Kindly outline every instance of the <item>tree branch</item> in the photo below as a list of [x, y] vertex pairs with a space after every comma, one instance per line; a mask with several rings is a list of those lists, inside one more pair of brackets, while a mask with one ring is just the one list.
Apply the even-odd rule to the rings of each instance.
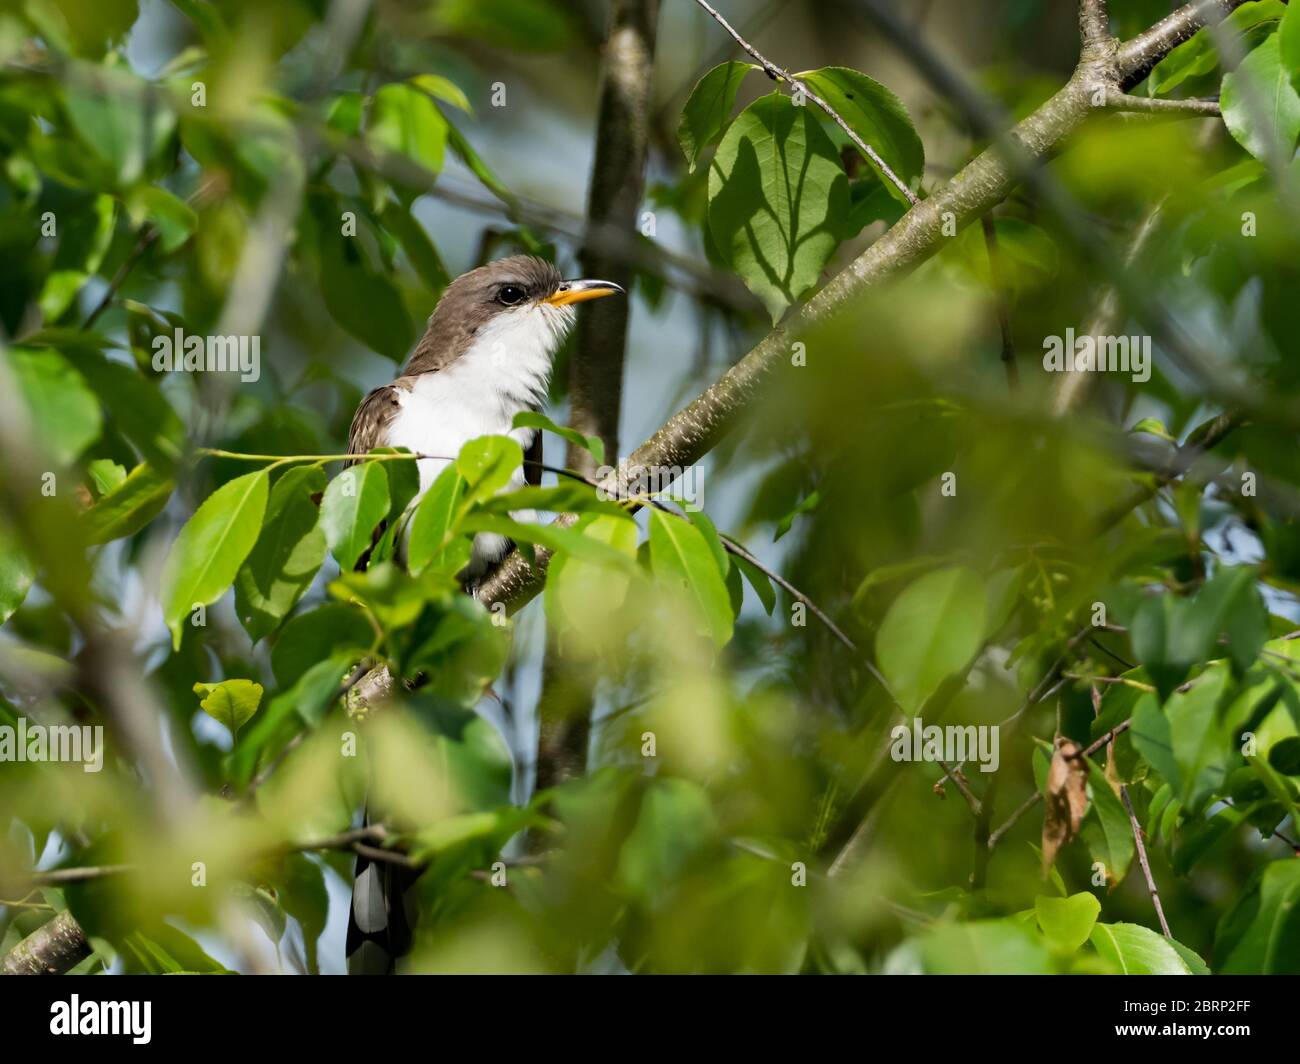
[[1106, 0], [1081, 0], [1079, 8], [1079, 19], [1082, 48], [1085, 53], [1094, 52], [1102, 46], [1109, 36], [1109, 21]]
[[[603, 52], [596, 145], [589, 190], [585, 239], [581, 257], [584, 276], [611, 280], [631, 292], [635, 273], [627, 256], [614, 253], [594, 239], [599, 232], [614, 232], [634, 246], [638, 241], [638, 218], [642, 202], [652, 118], [654, 60], [659, 0], [617, 0], [612, 6], [609, 29]], [[617, 457], [630, 300], [610, 299], [593, 304], [578, 320], [574, 353], [569, 366], [570, 424], [584, 434], [601, 438], [607, 454]], [[535, 788], [541, 791], [583, 771], [586, 765], [593, 697], [593, 679], [564, 659], [554, 627], [548, 624], [537, 709], [538, 729]], [[587, 449], [569, 443], [565, 465], [587, 476], [596, 473], [595, 460]]]
[[92, 950], [76, 920], [66, 911], [60, 913], [24, 939], [0, 960], [0, 973], [11, 975], [63, 974], [91, 955]]
[[1104, 109], [1122, 112], [1141, 113], [1164, 115], [1184, 115], [1192, 117], [1221, 117], [1220, 102], [1209, 99], [1172, 99], [1138, 96], [1120, 92], [1105, 92], [1101, 103]]
[[1220, 21], [1246, 0], [1197, 0], [1177, 10], [1144, 32], [1120, 45], [1117, 61], [1122, 86], [1127, 89], [1144, 80], [1152, 68], [1172, 50], [1205, 26]]

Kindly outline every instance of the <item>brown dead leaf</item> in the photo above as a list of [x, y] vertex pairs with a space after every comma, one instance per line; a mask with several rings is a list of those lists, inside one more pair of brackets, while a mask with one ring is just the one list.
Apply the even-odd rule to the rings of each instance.
[[1076, 836], [1087, 807], [1086, 787], [1088, 772], [1087, 760], [1080, 756], [1081, 748], [1071, 740], [1058, 738], [1056, 748], [1048, 771], [1042, 844], [1042, 875], [1046, 877], [1060, 849]]

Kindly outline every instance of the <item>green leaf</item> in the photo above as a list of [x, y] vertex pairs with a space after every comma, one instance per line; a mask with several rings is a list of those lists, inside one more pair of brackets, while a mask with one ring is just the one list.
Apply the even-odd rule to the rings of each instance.
[[942, 975], [1050, 974], [1052, 970], [1049, 954], [1041, 938], [1022, 925], [1010, 919], [966, 922], [939, 926], [924, 936], [919, 944], [927, 973]]
[[371, 545], [373, 532], [388, 512], [390, 499], [387, 475], [382, 462], [361, 462], [344, 470], [334, 478], [326, 489], [320, 507], [320, 524], [331, 552], [344, 572], [352, 570], [361, 554]]
[[621, 890], [640, 903], [653, 908], [670, 896], [690, 864], [707, 851], [719, 830], [708, 794], [700, 784], [690, 780], [666, 778], [653, 781], [643, 797], [635, 825], [627, 836], [619, 853], [615, 879]]
[[1191, 950], [1141, 925], [1126, 923], [1106, 924], [1099, 922], [1092, 931], [1090, 940], [1099, 954], [1120, 975], [1178, 975], [1209, 974], [1202, 960]]
[[565, 479], [554, 485], [546, 486], [534, 486], [530, 485], [497, 495], [479, 505], [485, 511], [497, 513], [510, 513], [522, 510], [546, 511], [554, 513], [602, 513], [617, 514], [625, 512], [617, 503], [599, 498], [594, 488], [586, 483], [570, 479]]
[[258, 683], [245, 679], [231, 679], [215, 683], [196, 683], [193, 687], [194, 693], [201, 696], [200, 706], [205, 713], [226, 727], [237, 738], [240, 728], [257, 712], [263, 693], [263, 687]]
[[127, 198], [127, 209], [133, 223], [138, 226], [147, 221], [159, 232], [159, 245], [165, 253], [170, 253], [183, 245], [196, 230], [198, 223], [197, 213], [186, 203], [162, 187], [145, 185], [134, 188]]
[[319, 522], [320, 511], [312, 496], [324, 491], [326, 480], [323, 470], [316, 466], [299, 466], [289, 470], [277, 481], [271, 492], [261, 533], [253, 549], [236, 577], [235, 586], [236, 613], [253, 643], [260, 640], [277, 628], [311, 584], [325, 558], [327, 543]]
[[[832, 66], [797, 74], [796, 78], [827, 102], [866, 144], [876, 152], [900, 179], [914, 188], [923, 175], [925, 162], [923, 145], [901, 100], [887, 88], [866, 75], [850, 68]], [[864, 159], [880, 177], [882, 183], [893, 198], [910, 206], [910, 200], [868, 159]]]
[[1089, 939], [1101, 909], [1100, 903], [1092, 893], [1082, 892], [1063, 898], [1040, 896], [1035, 899], [1035, 915], [1050, 948], [1059, 953], [1074, 953]]
[[1124, 879], [1135, 851], [1131, 822], [1120, 798], [1111, 787], [1102, 768], [1088, 758], [1092, 771], [1090, 778], [1091, 799], [1090, 812], [1095, 812], [1105, 842], [1104, 861], [1116, 884]]
[[185, 619], [194, 607], [214, 603], [230, 586], [259, 536], [268, 498], [269, 475], [264, 469], [231, 480], [215, 491], [201, 506], [181, 530], [164, 564], [161, 581], [164, 618], [173, 636], [173, 649], [179, 648]]
[[522, 465], [523, 453], [519, 443], [511, 437], [496, 435], [473, 438], [463, 446], [456, 460], [456, 467], [465, 481], [465, 505], [489, 498], [510, 483], [514, 474]]
[[0, 528], [0, 624], [4, 623], [19, 607], [25, 599], [32, 583], [34, 574], [29, 561], [6, 530]]
[[59, 353], [53, 350], [16, 347], [9, 349], [8, 357], [21, 392], [27, 404], [38, 440], [46, 451], [52, 464], [62, 466], [70, 464], [101, 434], [102, 417], [99, 402], [81, 374]]
[[1128, 431], [1132, 433], [1145, 433], [1172, 443], [1177, 442], [1162, 422], [1156, 418], [1145, 417], [1136, 422]]
[[403, 155], [427, 171], [429, 181], [442, 170], [446, 150], [448, 123], [426, 93], [408, 84], [390, 84], [379, 89], [372, 99], [367, 123], [366, 138], [374, 149]]
[[164, 508], [174, 489], [174, 482], [145, 462], [134, 468], [123, 482], [101, 497], [96, 504], [81, 514], [80, 521], [85, 541], [91, 545], [104, 543], [131, 535], [147, 525]]
[[821, 272], [845, 234], [849, 205], [848, 183], [834, 145], [813, 116], [811, 106], [798, 106], [776, 91], [755, 101], [738, 116], [721, 140], [709, 172], [708, 228], [719, 254], [766, 305], [774, 321], [817, 283]]
[[332, 318], [347, 332], [380, 354], [396, 362], [404, 361], [415, 339], [415, 329], [399, 289], [388, 276], [369, 267], [362, 258], [357, 239], [342, 237], [339, 220], [341, 209], [333, 198], [318, 197], [313, 202], [313, 214], [320, 231], [320, 277], [323, 301]]
[[551, 524], [517, 521], [503, 515], [479, 511], [465, 516], [459, 525], [462, 531], [473, 533], [489, 532], [505, 536], [519, 543], [534, 543], [552, 551], [565, 552], [588, 561], [616, 564], [624, 563], [624, 556], [605, 541], [585, 535], [577, 529]]
[[50, 324], [64, 314], [89, 278], [97, 272], [111, 244], [115, 225], [116, 203], [111, 196], [104, 194], [95, 197], [89, 221], [93, 223], [73, 226], [63, 231], [51, 270], [39, 297], [39, 305], [43, 320]]
[[1270, 767], [1282, 775], [1293, 776], [1300, 776], [1300, 736], [1293, 735], [1280, 740], [1269, 749], [1268, 760]]
[[688, 510], [685, 515], [699, 531], [704, 538], [717, 565], [719, 570], [725, 578], [731, 569], [731, 559], [713, 522], [703, 510], [692, 511]]
[[433, 97], [449, 103], [468, 114], [472, 113], [472, 108], [468, 99], [462, 89], [448, 78], [434, 74], [422, 74], [410, 79], [410, 84]]
[[1300, 92], [1300, 15], [1294, 5], [1288, 5], [1278, 31], [1279, 48], [1283, 66], [1290, 71], [1293, 86]]
[[1215, 942], [1214, 953], [1219, 974], [1300, 974], [1300, 860], [1273, 861], [1263, 868], [1219, 925]]
[[145, 377], [133, 367], [107, 358], [99, 348], [98, 342], [89, 343], [82, 341], [83, 333], [69, 338], [65, 330], [47, 331], [36, 335], [59, 348], [85, 379], [91, 390], [107, 410], [115, 427], [138, 449], [142, 458], [163, 473], [170, 473], [180, 455], [185, 429], [179, 417], [162, 393], [156, 382]]
[[776, 595], [771, 581], [766, 574], [751, 562], [738, 555], [733, 555], [731, 560], [756, 593], [766, 613], [771, 616], [776, 604]]
[[725, 645], [731, 638], [734, 620], [724, 575], [704, 536], [696, 527], [681, 519], [652, 508], [649, 520], [649, 549], [652, 570], [658, 579], [693, 603], [705, 628], [719, 647]]
[[455, 465], [448, 465], [419, 500], [409, 523], [407, 550], [407, 568], [412, 575], [418, 575], [426, 569], [455, 574], [469, 561], [471, 547], [469, 539], [455, 539], [466, 483]]
[[523, 411], [516, 414], [512, 422], [512, 428], [531, 428], [546, 431], [559, 436], [569, 442], [588, 451], [592, 456], [597, 467], [605, 464], [604, 442], [597, 436], [587, 436], [574, 429], [560, 426], [540, 412], [532, 411]]
[[1182, 782], [1180, 799], [1188, 809], [1197, 809], [1204, 800], [1222, 789], [1229, 771], [1240, 759], [1232, 730], [1221, 717], [1217, 708], [1229, 680], [1228, 670], [1220, 665], [1207, 670], [1188, 691], [1175, 693], [1166, 703], [1164, 712], [1169, 724], [1174, 754]]
[[318, 974], [317, 943], [326, 928], [329, 905], [329, 896], [321, 866], [301, 854], [293, 854], [285, 859], [283, 874], [276, 881], [278, 898], [285, 912], [299, 923], [302, 931], [307, 971], [314, 974]]
[[1293, 68], [1282, 61], [1280, 36], [1273, 34], [1249, 54], [1235, 70], [1223, 77], [1221, 103], [1224, 122], [1232, 135], [1250, 154], [1263, 161], [1276, 157], [1290, 161], [1300, 135], [1300, 95], [1292, 81]]
[[95, 459], [87, 464], [86, 471], [92, 483], [95, 496], [102, 497], [121, 485], [125, 481], [127, 473], [125, 467], [110, 459]]
[[381, 215], [381, 220], [385, 228], [394, 235], [401, 244], [412, 266], [432, 294], [442, 291], [451, 279], [436, 247], [423, 228], [408, 209], [390, 200], [385, 205]]
[[677, 132], [678, 141], [687, 160], [690, 172], [694, 172], [701, 151], [720, 136], [730, 116], [740, 84], [749, 73], [762, 68], [748, 62], [728, 61], [713, 68], [696, 84], [684, 106]]
[[329, 603], [291, 618], [281, 630], [272, 649], [271, 662], [276, 681], [281, 690], [291, 689], [303, 675], [326, 658], [339, 659], [351, 656], [360, 657], [369, 652], [376, 639], [376, 632], [361, 609], [341, 603]]
[[1173, 753], [1173, 742], [1169, 722], [1162, 711], [1159, 699], [1154, 694], [1144, 694], [1134, 705], [1130, 732], [1134, 746], [1142, 756], [1176, 792], [1181, 793], [1181, 774]]
[[598, 631], [624, 604], [633, 576], [632, 563], [637, 555], [637, 525], [627, 514], [582, 515], [574, 527], [580, 536], [600, 542], [619, 555], [618, 561], [592, 560], [570, 553], [562, 553], [550, 561], [545, 591], [545, 609], [550, 622], [589, 626]]
[[142, 176], [146, 165], [171, 134], [175, 126], [175, 117], [163, 96], [142, 80], [121, 69], [114, 69], [94, 64], [78, 63], [64, 83], [67, 111], [78, 134], [112, 170], [120, 187], [127, 188]]
[[1239, 5], [1215, 30], [1202, 29], [1167, 55], [1151, 72], [1148, 82], [1149, 95], [1164, 95], [1187, 80], [1211, 73], [1218, 67], [1219, 51], [1215, 38], [1218, 33], [1229, 33], [1236, 40], [1230, 55], [1248, 51], [1247, 36], [1253, 30], [1270, 31], [1272, 22], [1280, 20], [1287, 9], [1282, 0], [1249, 0]]
[[916, 581], [897, 597], [882, 621], [876, 640], [876, 659], [903, 711], [915, 715], [945, 679], [964, 669], [978, 651], [984, 638], [986, 608], [985, 593], [977, 575], [967, 568], [955, 567], [930, 572]]

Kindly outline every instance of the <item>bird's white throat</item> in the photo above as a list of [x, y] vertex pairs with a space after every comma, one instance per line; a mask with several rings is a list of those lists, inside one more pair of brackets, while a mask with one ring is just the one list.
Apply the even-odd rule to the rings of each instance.
[[[399, 390], [400, 408], [388, 429], [388, 445], [435, 457], [418, 460], [421, 496], [468, 441], [484, 435], [511, 434], [527, 451], [536, 430], [511, 428], [514, 417], [521, 411], [540, 408], [546, 398], [554, 357], [575, 318], [574, 308], [540, 303], [499, 316], [484, 327], [466, 352], [445, 368], [416, 376], [410, 391]], [[476, 538], [471, 572], [497, 560], [506, 550], [504, 538], [484, 533]], [[517, 471], [512, 486], [523, 486], [523, 469]]]

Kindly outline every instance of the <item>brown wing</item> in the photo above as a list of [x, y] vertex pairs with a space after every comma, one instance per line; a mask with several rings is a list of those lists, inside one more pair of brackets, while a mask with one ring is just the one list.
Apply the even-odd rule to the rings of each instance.
[[[366, 396], [358, 407], [351, 424], [349, 435], [348, 454], [364, 455], [374, 448], [386, 445], [389, 425], [400, 408], [398, 385], [390, 384], [375, 389]], [[355, 571], [363, 571], [367, 568], [372, 551], [385, 532], [387, 524], [384, 520], [374, 531], [371, 544], [362, 554], [354, 567]], [[346, 461], [345, 468], [355, 463]]]
[[374, 389], [363, 400], [354, 415], [349, 432], [348, 454], [364, 455], [374, 448], [386, 445], [388, 428], [401, 406], [397, 385], [390, 384]]

